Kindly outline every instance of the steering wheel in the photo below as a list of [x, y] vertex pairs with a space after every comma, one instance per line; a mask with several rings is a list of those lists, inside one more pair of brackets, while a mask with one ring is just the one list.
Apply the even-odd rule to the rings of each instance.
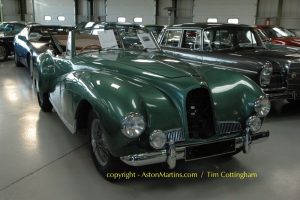
[[95, 44], [91, 44], [93, 45], [88, 45], [84, 47], [81, 49], [80, 48], [80, 52], [82, 52], [87, 49], [99, 49], [100, 51], [101, 47], [102, 46]]

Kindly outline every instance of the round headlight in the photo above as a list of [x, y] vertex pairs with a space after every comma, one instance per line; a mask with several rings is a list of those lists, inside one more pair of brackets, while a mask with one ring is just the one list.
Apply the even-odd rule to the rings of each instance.
[[246, 123], [248, 127], [249, 127], [252, 132], [257, 132], [259, 129], [260, 131], [260, 129], [262, 125], [261, 119], [259, 117], [255, 116], [250, 116], [252, 117], [249, 117]]
[[145, 121], [142, 115], [141, 115], [137, 113], [129, 113], [122, 119], [121, 123], [122, 127], [121, 130], [124, 135], [129, 138], [135, 138], [141, 135], [145, 129], [146, 125]]
[[265, 96], [263, 96], [256, 100], [256, 102], [254, 104], [255, 111], [257, 112], [258, 117], [263, 117], [268, 116], [266, 115], [270, 112], [271, 106], [270, 100]]
[[271, 78], [273, 70], [272, 64], [270, 62], [266, 62], [263, 66], [261, 71], [260, 74], [260, 85], [263, 87], [268, 86], [270, 84], [271, 80]]
[[165, 145], [167, 141], [167, 138], [165, 133], [160, 130], [156, 130], [152, 132], [149, 138], [150, 145], [155, 149], [162, 149]]

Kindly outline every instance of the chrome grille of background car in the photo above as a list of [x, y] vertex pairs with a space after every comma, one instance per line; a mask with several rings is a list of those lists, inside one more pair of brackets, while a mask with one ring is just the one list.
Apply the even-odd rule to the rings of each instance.
[[292, 63], [290, 66], [288, 74], [288, 89], [291, 90], [295, 90], [300, 91], [300, 63]]
[[166, 133], [167, 139], [168, 141], [173, 140], [174, 142], [178, 142], [183, 141], [185, 140], [185, 136], [183, 130], [180, 128], [176, 129], [172, 129], [164, 131], [165, 135]]
[[270, 89], [275, 89], [279, 88], [286, 87], [286, 85], [285, 80], [283, 76], [280, 72], [275, 72], [277, 73], [273, 73], [271, 79], [270, 85], [267, 87]]
[[217, 122], [217, 132], [221, 135], [228, 135], [234, 133], [240, 132], [242, 131], [242, 127], [240, 123], [238, 122], [234, 122], [221, 121]]

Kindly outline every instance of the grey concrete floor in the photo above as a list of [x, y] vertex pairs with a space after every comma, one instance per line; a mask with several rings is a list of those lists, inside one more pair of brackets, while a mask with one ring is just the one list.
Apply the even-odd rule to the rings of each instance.
[[[262, 128], [271, 130], [271, 137], [266, 142], [258, 144], [252, 147], [252, 151], [248, 154], [241, 153], [230, 159], [216, 158], [186, 163], [180, 163], [174, 172], [195, 172], [199, 174], [199, 178], [193, 179], [153, 179], [142, 178], [112, 183], [105, 181], [98, 173], [94, 166], [89, 153], [86, 135], [71, 135], [54, 112], [49, 114], [40, 111], [27, 68], [16, 68], [11, 57], [8, 61], [0, 63], [0, 200], [45, 200], [62, 199], [66, 200], [101, 199], [176, 199], [247, 199], [298, 200], [300, 195], [300, 127], [300, 104], [288, 104], [284, 102], [276, 102], [273, 106], [271, 113]], [[207, 172], [253, 172], [258, 174], [257, 178], [240, 179], [236, 178], [212, 178], [207, 176]], [[136, 173], [167, 171], [165, 164], [138, 168]]]

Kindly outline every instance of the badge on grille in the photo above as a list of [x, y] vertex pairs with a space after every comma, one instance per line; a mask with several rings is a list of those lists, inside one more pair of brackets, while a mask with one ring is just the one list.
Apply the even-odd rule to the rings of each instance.
[[291, 76], [292, 79], [294, 79], [298, 76], [297, 75], [296, 73], [292, 73]]

